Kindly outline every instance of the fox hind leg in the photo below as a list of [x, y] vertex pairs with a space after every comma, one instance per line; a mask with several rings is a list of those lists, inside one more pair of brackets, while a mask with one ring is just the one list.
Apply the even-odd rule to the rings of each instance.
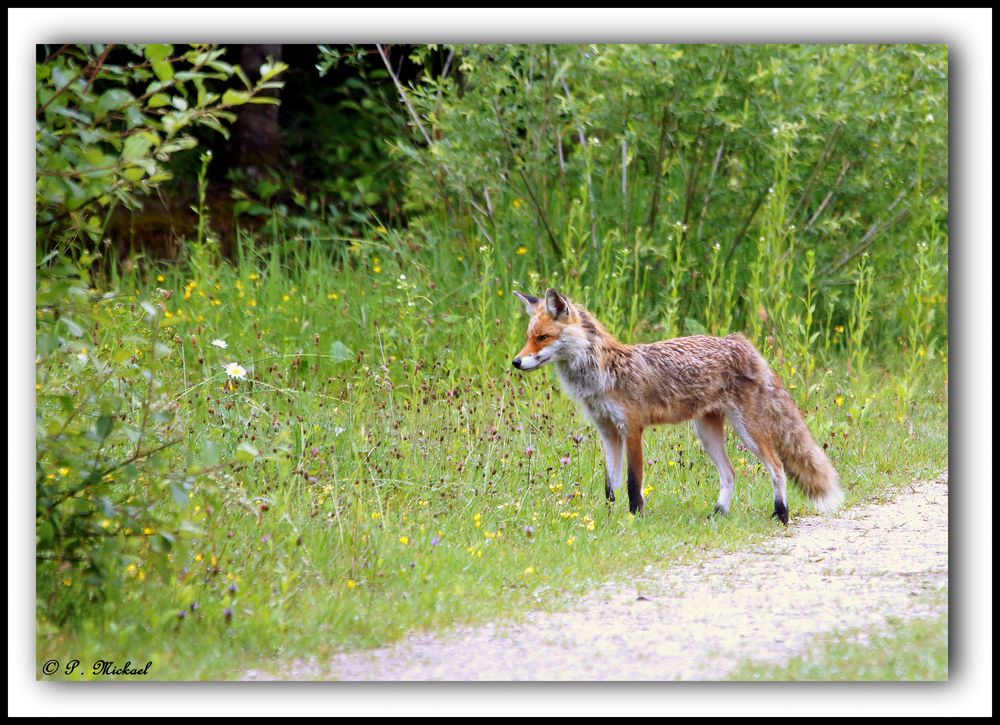
[[720, 492], [715, 508], [715, 512], [729, 514], [731, 501], [734, 491], [735, 473], [725, 449], [724, 416], [720, 413], [709, 413], [694, 421], [694, 428], [704, 449], [715, 465], [719, 472], [720, 484]]
[[787, 526], [789, 519], [787, 503], [787, 481], [783, 465], [772, 444], [766, 428], [755, 421], [744, 419], [737, 411], [730, 416], [733, 425], [740, 437], [751, 451], [763, 462], [771, 477], [774, 489], [774, 510], [771, 516]]

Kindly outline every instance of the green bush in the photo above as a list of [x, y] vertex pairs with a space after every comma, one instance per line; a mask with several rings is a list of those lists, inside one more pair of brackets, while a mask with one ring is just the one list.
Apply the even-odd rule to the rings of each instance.
[[[564, 45], [474, 45], [448, 47], [454, 55], [449, 75], [428, 72], [404, 92], [415, 111], [413, 141], [399, 144], [398, 153], [411, 161], [406, 194], [411, 215], [444, 220], [470, 248], [484, 239], [504, 251], [526, 246], [547, 275], [582, 290], [606, 308], [614, 306], [601, 281], [609, 270], [595, 262], [607, 245], [626, 249], [638, 273], [625, 280], [624, 298], [640, 297], [642, 310], [655, 315], [670, 334], [722, 328], [728, 313], [734, 326], [752, 331], [757, 339], [802, 325], [807, 313], [790, 302], [809, 295], [815, 316], [846, 324], [852, 297], [839, 291], [856, 283], [859, 259], [868, 252], [873, 268], [901, 271], [874, 281], [879, 342], [896, 341], [908, 324], [902, 296], [893, 293], [903, 279], [919, 273], [942, 294], [945, 281], [940, 244], [933, 264], [916, 270], [916, 251], [947, 221], [947, 47], [904, 45]], [[424, 46], [411, 55], [416, 63], [428, 65], [441, 49]], [[933, 336], [945, 335], [944, 316], [936, 317]], [[808, 250], [814, 255], [810, 273], [802, 263]], [[657, 281], [655, 296], [644, 279]]]
[[[200, 124], [226, 135], [225, 125], [236, 119], [231, 109], [246, 103], [276, 103], [259, 92], [283, 85], [273, 79], [286, 68], [278, 62], [263, 66], [259, 82], [251, 83], [240, 68], [221, 61], [222, 49], [200, 44], [179, 53], [171, 45], [63, 46], [36, 67], [37, 173], [36, 187], [38, 263], [36, 295], [37, 328], [36, 545], [39, 605], [52, 619], [63, 620], [80, 604], [103, 598], [122, 566], [138, 574], [136, 560], [164, 561], [186, 535], [200, 532], [184, 511], [190, 494], [199, 485], [211, 496], [209, 479], [198, 479], [219, 463], [215, 450], [185, 451], [186, 458], [163, 454], [183, 441], [183, 430], [176, 417], [177, 403], [162, 392], [161, 369], [176, 340], [163, 330], [162, 300], [98, 292], [89, 269], [98, 256], [85, 250], [100, 237], [108, 215], [115, 204], [140, 205], [140, 198], [170, 177], [168, 163], [172, 155], [197, 144], [185, 131]], [[244, 89], [223, 87], [235, 76]]]
[[[284, 84], [274, 79], [287, 68], [281, 63], [264, 64], [259, 81], [252, 84], [240, 67], [222, 61], [224, 49], [209, 45], [194, 45], [187, 51], [178, 51], [170, 44], [94, 45], [62, 46], [36, 65], [36, 195], [38, 240], [49, 247], [61, 240], [99, 241], [111, 208], [120, 203], [133, 208], [141, 204], [140, 197], [151, 192], [171, 177], [167, 162], [175, 153], [198, 145], [190, 130], [199, 125], [229, 136], [225, 126], [236, 119], [233, 109], [247, 103], [278, 103], [277, 99], [259, 93]], [[241, 87], [228, 87], [235, 77]]]

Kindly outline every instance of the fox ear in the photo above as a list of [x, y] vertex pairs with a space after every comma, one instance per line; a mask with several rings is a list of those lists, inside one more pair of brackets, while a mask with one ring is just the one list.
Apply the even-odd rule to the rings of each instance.
[[514, 291], [514, 294], [521, 299], [524, 304], [526, 312], [530, 315], [534, 314], [536, 305], [541, 301], [541, 299], [533, 296]]
[[545, 298], [546, 310], [555, 320], [568, 314], [569, 304], [567, 300], [557, 291], [553, 287], [546, 290]]

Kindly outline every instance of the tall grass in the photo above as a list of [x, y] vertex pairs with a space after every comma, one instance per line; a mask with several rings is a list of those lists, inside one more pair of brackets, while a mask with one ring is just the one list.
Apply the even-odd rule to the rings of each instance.
[[[536, 295], [545, 284], [537, 255], [483, 243], [474, 251], [443, 245], [432, 227], [421, 232], [372, 227], [368, 236], [346, 245], [289, 242], [259, 248], [245, 239], [233, 263], [213, 258], [210, 245], [193, 244], [187, 261], [120, 273], [114, 283], [124, 299], [154, 299], [156, 287], [173, 293], [160, 309], [167, 345], [163, 385], [185, 439], [175, 465], [213, 454], [227, 466], [198, 474], [183, 507], [197, 531], [179, 539], [166, 560], [147, 546], [108, 578], [105, 605], [81, 607], [75, 619], [57, 627], [43, 612], [39, 630], [40, 661], [61, 655], [152, 659], [154, 677], [235, 677], [233, 662], [281, 662], [384, 641], [409, 630], [510, 613], [526, 606], [560, 606], [572, 591], [605, 578], [693, 557], [707, 547], [733, 547], [785, 532], [769, 520], [770, 486], [757, 461], [731, 442], [729, 452], [737, 468], [738, 488], [731, 516], [709, 519], [718, 478], [686, 425], [659, 429], [647, 442], [649, 502], [642, 519], [603, 502], [603, 464], [598, 439], [548, 373], [517, 375], [508, 361], [520, 346], [526, 320], [512, 290], [534, 280]], [[807, 422], [843, 474], [852, 504], [913, 478], [934, 475], [945, 465], [947, 442], [941, 359], [877, 356], [881, 379], [906, 383], [912, 418], [898, 422], [895, 386], [860, 386], [849, 336], [826, 324], [811, 329], [808, 257], [803, 271], [789, 260], [789, 278], [804, 280], [803, 294], [786, 302], [787, 314], [810, 321], [805, 329], [771, 330], [783, 344], [784, 360], [771, 358], [800, 402], [809, 383]], [[632, 339], [663, 337], [670, 318], [615, 291], [638, 280], [671, 299], [671, 287], [649, 283], [632, 245], [617, 244], [596, 256], [597, 272], [610, 285], [576, 293], [612, 330]], [[38, 595], [58, 599], [86, 598], [86, 581], [41, 565]], [[118, 325], [100, 329], [95, 351], [110, 358], [129, 344], [124, 334], [137, 314], [126, 304], [116, 310]], [[42, 406], [55, 379], [70, 376], [53, 361], [38, 396]], [[228, 381], [222, 365], [236, 361], [248, 370], [247, 379]], [[733, 286], [715, 289], [717, 316], [730, 306]], [[792, 489], [792, 518], [809, 513], [805, 499]], [[695, 264], [674, 249], [670, 264]]]

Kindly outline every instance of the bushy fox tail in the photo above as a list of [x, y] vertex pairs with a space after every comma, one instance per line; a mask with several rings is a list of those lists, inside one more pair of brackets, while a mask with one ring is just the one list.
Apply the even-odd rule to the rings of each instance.
[[824, 452], [813, 439], [798, 408], [788, 392], [778, 382], [774, 387], [765, 408], [771, 427], [775, 449], [784, 466], [818, 510], [825, 513], [834, 511], [840, 506], [844, 498], [839, 475]]

